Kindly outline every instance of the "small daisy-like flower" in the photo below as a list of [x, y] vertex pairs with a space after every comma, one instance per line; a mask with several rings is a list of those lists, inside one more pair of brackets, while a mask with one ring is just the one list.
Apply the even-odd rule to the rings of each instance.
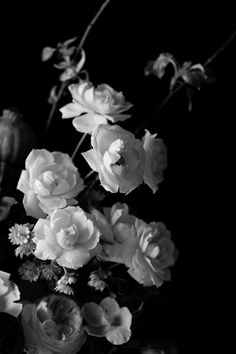
[[58, 275], [60, 274], [61, 270], [61, 268], [56, 265], [52, 262], [49, 264], [45, 264], [41, 265], [41, 277], [45, 279], [46, 280], [50, 280], [48, 281], [55, 279], [53, 280], [58, 280]]
[[102, 292], [107, 285], [104, 281], [100, 279], [99, 275], [95, 272], [92, 272], [89, 277], [91, 279], [88, 281], [88, 285], [95, 288], [95, 290], [98, 290]]
[[24, 280], [32, 282], [37, 281], [40, 275], [40, 271], [39, 267], [37, 267], [35, 263], [30, 261], [28, 261], [24, 263], [19, 267], [18, 271], [22, 278]]
[[32, 229], [34, 225], [27, 223], [25, 224], [16, 224], [8, 230], [10, 231], [9, 235], [9, 238], [10, 242], [14, 245], [18, 245], [18, 246], [15, 250], [15, 255], [21, 257], [22, 259], [24, 255], [28, 256], [34, 252], [36, 247], [35, 243], [31, 240], [34, 236], [31, 230], [33, 230]]
[[69, 286], [65, 284], [61, 283], [61, 284], [56, 283], [58, 284], [55, 288], [55, 290], [61, 293], [63, 293], [67, 295], [73, 295], [74, 293], [73, 289]]
[[67, 273], [65, 273], [57, 282], [57, 284], [55, 288], [55, 290], [68, 295], [73, 295], [74, 293], [73, 289], [67, 284], [72, 284], [76, 282], [76, 278], [72, 276]]
[[24, 224], [16, 224], [8, 230], [10, 231], [9, 235], [9, 238], [10, 242], [14, 245], [20, 245], [28, 243], [31, 238], [31, 230], [34, 225], [32, 225], [28, 223]]

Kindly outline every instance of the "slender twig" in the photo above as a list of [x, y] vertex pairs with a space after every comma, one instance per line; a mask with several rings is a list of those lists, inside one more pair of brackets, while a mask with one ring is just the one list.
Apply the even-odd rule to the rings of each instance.
[[[101, 15], [105, 8], [111, 0], [106, 0], [102, 5], [87, 27], [79, 43], [75, 53], [75, 58], [78, 53], [79, 53], [83, 46], [87, 37], [93, 26], [98, 19], [100, 15]], [[58, 104], [67, 85], [68, 81], [63, 81], [65, 82], [62, 82], [58, 93], [56, 101], [53, 104], [50, 111], [47, 121], [45, 131], [45, 136], [46, 136], [48, 132], [53, 118]]]
[[72, 159], [72, 161], [75, 157], [80, 147], [85, 139], [87, 135], [87, 133], [84, 133], [78, 143], [71, 157]]
[[94, 173], [97, 171], [92, 170], [83, 178], [84, 180], [88, 178]]
[[[135, 136], [137, 134], [146, 127], [146, 125], [152, 121], [160, 112], [170, 99], [178, 92], [179, 92], [182, 87], [185, 86], [185, 82], [182, 82], [177, 88], [169, 92], [169, 93], [162, 103], [161, 104], [151, 116], [144, 122], [139, 126], [135, 132]], [[236, 36], [236, 29], [228, 38], [224, 44], [213, 53], [213, 55], [207, 59], [203, 65], [205, 67], [215, 60], [215, 59], [229, 44]]]
[[213, 55], [209, 58], [208, 58], [204, 64], [204, 66], [210, 65], [208, 64], [211, 63], [229, 44], [236, 36], [236, 30], [235, 30], [224, 43], [220, 48], [215, 51]]

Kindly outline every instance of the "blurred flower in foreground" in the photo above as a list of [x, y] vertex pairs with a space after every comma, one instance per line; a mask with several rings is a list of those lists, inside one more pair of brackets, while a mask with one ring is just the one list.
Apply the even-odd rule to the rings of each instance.
[[143, 182], [145, 162], [145, 152], [141, 141], [135, 138], [133, 134], [117, 125], [100, 125], [94, 133], [91, 138], [92, 149], [82, 154], [92, 169], [98, 173], [101, 184], [107, 191], [114, 193], [119, 192], [124, 193], [128, 193], [135, 189], [139, 185]]
[[105, 337], [110, 342], [115, 345], [119, 345], [127, 342], [131, 336], [131, 332], [130, 328], [132, 320], [132, 316], [128, 308], [124, 307], [120, 308], [118, 303], [114, 299], [107, 297], [101, 301], [99, 305], [93, 302], [86, 303], [82, 308], [82, 315], [87, 323], [87, 325], [85, 328], [89, 335], [100, 337]]
[[22, 308], [22, 304], [20, 303], [19, 303], [14, 302], [20, 299], [20, 293], [18, 288], [16, 284], [10, 281], [10, 274], [2, 271], [0, 271], [0, 312], [4, 312], [9, 314], [15, 317], [18, 317], [21, 312]]
[[73, 300], [66, 296], [62, 295], [51, 295], [40, 300], [38, 304], [27, 304], [23, 307], [22, 314], [22, 322], [24, 333], [26, 346], [28, 350], [34, 350], [38, 353], [53, 354], [51, 353], [66, 354], [77, 354], [85, 341], [85, 333], [82, 327], [82, 318], [80, 310], [77, 304]]
[[74, 118], [73, 124], [77, 131], [84, 133], [92, 134], [95, 129], [101, 124], [107, 124], [107, 120], [108, 120], [114, 123], [118, 121], [123, 121], [131, 116], [127, 114], [123, 114], [123, 112], [129, 109], [133, 104], [126, 102], [122, 92], [117, 92], [107, 84], [99, 85], [96, 89], [89, 81], [82, 81], [79, 83], [70, 85], [69, 88], [74, 102], [68, 104], [60, 109], [63, 118]]
[[83, 190], [83, 182], [78, 171], [69, 155], [59, 152], [50, 152], [45, 149], [33, 149], [28, 156], [25, 163], [26, 169], [22, 171], [17, 187], [21, 191], [25, 194], [24, 197], [23, 202], [27, 215], [37, 218], [44, 217], [48, 214], [51, 214], [56, 209], [65, 207], [68, 205], [78, 204], [74, 197]]
[[79, 207], [74, 207], [67, 207], [62, 210], [55, 210], [49, 218], [45, 219], [39, 219], [35, 225], [33, 230], [35, 234], [34, 241], [36, 244], [35, 256], [42, 260], [55, 260], [60, 266], [75, 269], [81, 267], [89, 261], [99, 250], [98, 241], [99, 243], [100, 232], [97, 227], [94, 216], [85, 212]]
[[[146, 286], [150, 286], [154, 285], [158, 287], [162, 285], [163, 281], [170, 280], [171, 276], [169, 268], [174, 264], [177, 256], [177, 251], [172, 241], [170, 232], [162, 222], [152, 222], [148, 224], [142, 220], [135, 217], [129, 214], [127, 205], [118, 203], [112, 207], [110, 216], [111, 228], [113, 238], [113, 242], [105, 243], [104, 248], [107, 260], [123, 263], [128, 267], [128, 273], [138, 282]], [[100, 213], [95, 212], [98, 224], [103, 235], [104, 224], [106, 225], [103, 220], [104, 216]], [[104, 234], [108, 231], [107, 225]]]

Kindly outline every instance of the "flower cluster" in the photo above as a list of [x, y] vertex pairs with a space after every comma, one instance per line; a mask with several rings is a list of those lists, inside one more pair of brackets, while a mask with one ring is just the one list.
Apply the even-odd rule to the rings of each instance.
[[[63, 106], [59, 106], [60, 95], [53, 89], [51, 93], [51, 104], [59, 110], [62, 119], [73, 118], [72, 124], [80, 137], [78, 144], [72, 156], [65, 152], [51, 151], [45, 148], [33, 148], [25, 159], [25, 165], [20, 175], [16, 188], [20, 195], [16, 203], [22, 206], [23, 214], [10, 225], [8, 236], [9, 242], [15, 247], [15, 255], [24, 260], [18, 269], [21, 284], [38, 283], [49, 295], [31, 302], [15, 303], [20, 297], [18, 288], [10, 282], [8, 273], [0, 272], [0, 310], [18, 318], [23, 329], [26, 350], [28, 354], [36, 353], [41, 354], [65, 353], [76, 354], [90, 338], [105, 338], [110, 345], [122, 345], [129, 341], [132, 336], [132, 328], [136, 313], [142, 310], [148, 291], [154, 293], [166, 281], [171, 280], [171, 268], [175, 263], [178, 253], [168, 227], [160, 220], [145, 221], [139, 213], [125, 199], [128, 194], [138, 192], [144, 185], [151, 195], [157, 192], [160, 184], [164, 179], [164, 172], [167, 167], [167, 149], [162, 138], [145, 128], [140, 139], [134, 133], [120, 125], [132, 116], [129, 111], [133, 106], [125, 97], [123, 93], [104, 83], [94, 86], [85, 70], [86, 76], [81, 78], [82, 68], [85, 64], [85, 53], [81, 46], [75, 47], [76, 37], [67, 41], [58, 44], [57, 48], [47, 47], [43, 49], [42, 61], [50, 60], [57, 54], [60, 62], [54, 66], [63, 71], [59, 79], [63, 84], [70, 101]], [[165, 54], [149, 65], [149, 70], [160, 78], [164, 75], [165, 68], [170, 62], [176, 69], [174, 86], [177, 81], [177, 76], [190, 83], [197, 71], [202, 78], [205, 74], [204, 67], [187, 65], [180, 73], [172, 56]], [[12, 198], [10, 206], [4, 215], [5, 219], [12, 217], [10, 207], [14, 207], [15, 202]], [[78, 151], [85, 166], [85, 171], [75, 157]], [[81, 149], [81, 145], [87, 138], [91, 149]], [[112, 203], [107, 201], [106, 196], [112, 197]], [[138, 300], [133, 302], [134, 292]]]

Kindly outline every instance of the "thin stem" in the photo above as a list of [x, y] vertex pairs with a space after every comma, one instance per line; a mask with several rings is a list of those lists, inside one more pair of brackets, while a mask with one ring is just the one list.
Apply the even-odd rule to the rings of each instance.
[[[93, 26], [98, 19], [100, 15], [101, 15], [105, 8], [111, 0], [106, 0], [102, 5], [87, 27], [79, 43], [75, 53], [75, 58], [78, 53], [79, 53], [83, 46], [87, 37]], [[58, 104], [65, 89], [67, 85], [68, 81], [64, 81], [63, 83], [62, 81], [57, 97], [57, 99], [53, 104], [50, 111], [47, 121], [45, 131], [45, 136], [46, 136], [48, 132]]]
[[94, 173], [96, 172], [93, 170], [92, 170], [83, 178], [86, 179], [88, 178]]
[[154, 119], [160, 112], [167, 103], [171, 98], [171, 97], [179, 91], [184, 85], [184, 83], [181, 83], [177, 88], [169, 92], [169, 93], [165, 99], [163, 101], [160, 106], [158, 106], [154, 113], [145, 121], [138, 127], [134, 134], [137, 135], [140, 131], [144, 129], [146, 125]]
[[211, 63], [229, 44], [236, 36], [236, 30], [235, 30], [224, 43], [220, 48], [216, 50], [214, 54], [209, 58], [208, 58], [204, 64], [204, 66], [210, 65], [208, 64]]
[[111, 0], [106, 0], [102, 5], [96, 14], [87, 27], [81, 40], [76, 50], [76, 54], [78, 54], [84, 44], [85, 41], [90, 31], [97, 20], [104, 10], [105, 8]]
[[85, 139], [87, 135], [87, 133], [84, 133], [78, 143], [72, 155], [72, 160], [74, 159], [80, 147]]
[[[185, 82], [182, 82], [177, 88], [169, 92], [169, 93], [162, 103], [161, 104], [156, 110], [143, 124], [139, 126], [135, 132], [135, 135], [139, 133], [142, 129], [144, 129], [146, 125], [156, 117], [167, 103], [173, 95], [180, 91], [180, 90], [185, 84]], [[236, 29], [229, 37], [223, 45], [214, 52], [212, 56], [207, 59], [203, 65], [205, 66], [209, 65], [212, 61], [214, 61], [217, 56], [223, 51], [236, 36]]]
[[46, 136], [49, 130], [49, 128], [51, 125], [52, 120], [54, 116], [57, 106], [58, 103], [63, 93], [66, 86], [67, 85], [65, 81], [61, 84], [56, 100], [53, 104], [50, 111], [46, 124], [45, 132], [45, 136]]

